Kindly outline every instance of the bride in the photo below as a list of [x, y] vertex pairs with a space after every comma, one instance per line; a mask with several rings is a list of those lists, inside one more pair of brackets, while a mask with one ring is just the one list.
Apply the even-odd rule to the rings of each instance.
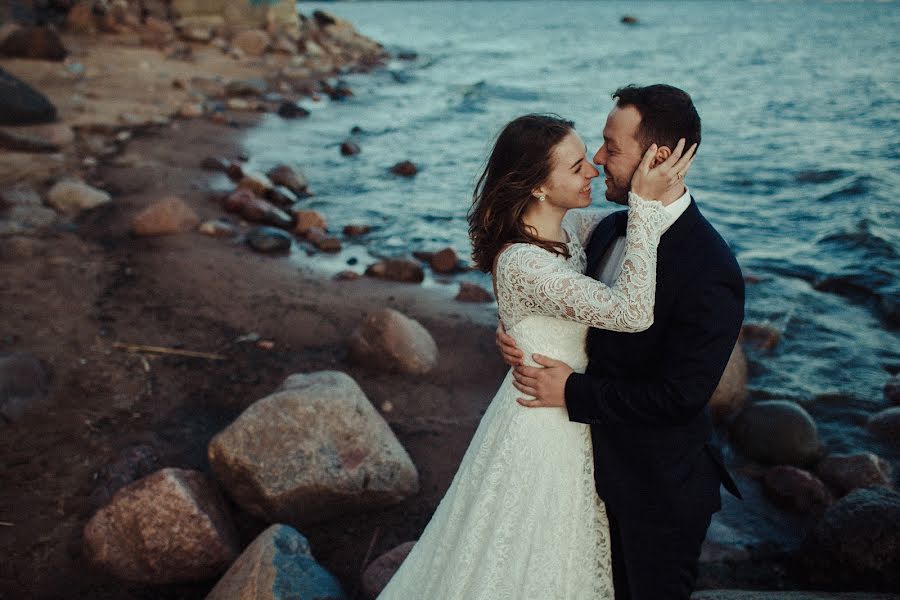
[[[510, 370], [483, 417], [451, 485], [416, 545], [378, 598], [382, 600], [597, 600], [614, 598], [608, 528], [604, 506], [595, 492], [592, 447], [588, 425], [570, 421], [564, 408], [527, 409], [519, 405]], [[649, 148], [631, 183], [624, 268], [612, 288], [584, 275], [585, 257], [583, 246], [602, 214], [577, 210], [591, 205], [591, 180], [600, 174], [587, 158], [585, 145], [573, 129], [573, 123], [552, 115], [526, 115], [509, 122], [501, 132], [476, 188], [469, 224], [475, 262], [482, 271], [492, 271], [501, 321], [527, 358], [535, 351], [565, 362], [581, 373], [588, 363], [583, 344], [589, 326], [634, 333], [652, 325], [655, 296], [657, 244], [668, 219], [660, 203], [641, 198], [660, 197], [670, 185], [681, 185], [672, 168], [676, 161], [681, 172], [689, 168], [691, 151], [681, 157], [681, 144], [661, 168], [649, 169], [657, 147]]]

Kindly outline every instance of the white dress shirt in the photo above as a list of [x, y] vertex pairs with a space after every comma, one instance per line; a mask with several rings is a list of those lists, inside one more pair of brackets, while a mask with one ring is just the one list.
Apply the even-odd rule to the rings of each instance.
[[[620, 235], [610, 246], [600, 263], [598, 279], [606, 285], [611, 287], [621, 272], [624, 261], [625, 247], [625, 237]], [[690, 207], [691, 197], [689, 190], [685, 187], [685, 193], [672, 203], [663, 208], [670, 216], [670, 220], [663, 233]]]

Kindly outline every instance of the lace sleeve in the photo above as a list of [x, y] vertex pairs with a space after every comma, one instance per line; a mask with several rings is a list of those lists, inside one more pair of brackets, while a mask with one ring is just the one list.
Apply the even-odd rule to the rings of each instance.
[[669, 221], [660, 203], [644, 200], [630, 193], [629, 219], [626, 234], [626, 247], [622, 272], [612, 287], [575, 271], [562, 260], [539, 247], [529, 244], [513, 244], [500, 255], [497, 264], [497, 297], [504, 323], [510, 328], [527, 316], [537, 314], [575, 321], [594, 327], [624, 332], [641, 332], [652, 325], [655, 296], [657, 247], [663, 226]]
[[579, 242], [583, 245], [587, 244], [588, 239], [596, 226], [603, 218], [610, 213], [597, 210], [573, 209], [568, 211], [564, 219], [568, 222], [571, 231], [575, 233]]

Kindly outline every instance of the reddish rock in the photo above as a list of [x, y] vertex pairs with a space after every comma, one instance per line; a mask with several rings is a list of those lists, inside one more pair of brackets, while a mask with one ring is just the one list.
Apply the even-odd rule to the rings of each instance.
[[85, 556], [92, 562], [122, 580], [157, 584], [202, 581], [221, 574], [239, 554], [240, 549], [236, 533], [225, 504], [215, 485], [199, 472], [168, 467], [119, 490], [108, 505], [98, 511], [84, 527]]
[[437, 273], [451, 273], [455, 271], [459, 260], [457, 254], [452, 248], [448, 247], [432, 255], [429, 261], [432, 269]]
[[246, 189], [239, 189], [225, 198], [223, 205], [227, 211], [239, 214], [248, 221], [272, 225], [277, 227], [288, 228], [293, 225], [293, 218], [284, 211], [257, 197], [250, 191]]
[[232, 181], [241, 181], [244, 177], [244, 172], [242, 166], [236, 162], [231, 162], [226, 169], [226, 173]]
[[411, 177], [416, 175], [418, 171], [417, 166], [410, 161], [402, 161], [391, 167], [390, 171], [395, 174], [406, 177]]
[[354, 225], [346, 225], [343, 230], [344, 235], [348, 237], [355, 237], [363, 235], [369, 233], [372, 229], [370, 225]]
[[319, 238], [313, 242], [316, 247], [317, 248], [322, 251], [331, 253], [338, 252], [342, 249], [342, 242], [337, 238], [326, 236]]
[[201, 222], [197, 213], [177, 197], [167, 197], [146, 208], [135, 217], [132, 224], [132, 229], [136, 235], [149, 236], [173, 234], [192, 230]]
[[303, 210], [295, 212], [296, 223], [295, 224], [295, 232], [302, 235], [306, 235], [311, 228], [317, 228], [323, 231], [327, 230], [327, 223], [324, 217], [320, 212], [313, 210]]
[[430, 371], [438, 364], [438, 349], [434, 340], [427, 330], [418, 322], [395, 310], [386, 308], [369, 314], [351, 334], [348, 344], [348, 357], [351, 361], [376, 369], [414, 374], [424, 374]]
[[230, 425], [211, 440], [208, 449], [209, 462], [218, 479], [234, 500], [248, 512], [269, 522], [307, 524], [342, 515], [352, 515], [401, 502], [418, 491], [418, 474], [412, 461], [387, 424], [352, 378], [342, 372], [325, 371], [291, 375], [278, 391], [254, 403]]
[[891, 486], [892, 476], [890, 463], [871, 453], [862, 453], [851, 455], [829, 455], [817, 464], [815, 470], [820, 479], [833, 488], [842, 497], [856, 488], [876, 486]]
[[375, 600], [402, 564], [414, 546], [416, 542], [410, 541], [396, 547], [372, 561], [366, 568], [362, 576], [362, 588], [364, 597], [368, 600]]
[[710, 411], [714, 419], [719, 420], [736, 413], [742, 409], [748, 396], [747, 386], [748, 370], [747, 360], [739, 341], [736, 343], [722, 376], [709, 402]]
[[344, 270], [336, 274], [333, 278], [337, 281], [352, 281], [356, 280], [360, 278], [359, 274], [353, 271], [348, 270]]
[[247, 189], [253, 192], [258, 197], [264, 197], [272, 186], [272, 182], [264, 175], [256, 173], [245, 173], [238, 183], [238, 188], [243, 189]]
[[798, 512], [818, 514], [824, 512], [835, 500], [822, 481], [809, 472], [792, 466], [780, 465], [767, 470], [764, 479], [764, 489], [768, 497], [775, 503], [784, 508]]
[[378, 278], [401, 282], [418, 283], [424, 281], [424, 272], [420, 264], [414, 261], [403, 259], [389, 259], [371, 265], [365, 270], [365, 275]]
[[352, 141], [347, 140], [342, 143], [340, 147], [340, 151], [343, 156], [349, 156], [359, 154], [361, 150], [358, 144]]
[[494, 299], [492, 295], [486, 290], [479, 286], [468, 282], [461, 282], [459, 291], [455, 299], [462, 302], [483, 303], [492, 302]]
[[768, 325], [746, 324], [742, 327], [739, 340], [760, 350], [770, 350], [778, 345], [781, 333], [776, 329]]

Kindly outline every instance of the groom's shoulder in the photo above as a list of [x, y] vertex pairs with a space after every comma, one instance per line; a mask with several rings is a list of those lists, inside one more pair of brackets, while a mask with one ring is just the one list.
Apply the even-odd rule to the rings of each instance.
[[741, 276], [741, 271], [733, 250], [731, 246], [725, 238], [698, 209], [698, 222], [694, 232], [694, 239], [699, 242], [694, 246], [699, 256], [702, 256], [707, 268], [718, 268]]

